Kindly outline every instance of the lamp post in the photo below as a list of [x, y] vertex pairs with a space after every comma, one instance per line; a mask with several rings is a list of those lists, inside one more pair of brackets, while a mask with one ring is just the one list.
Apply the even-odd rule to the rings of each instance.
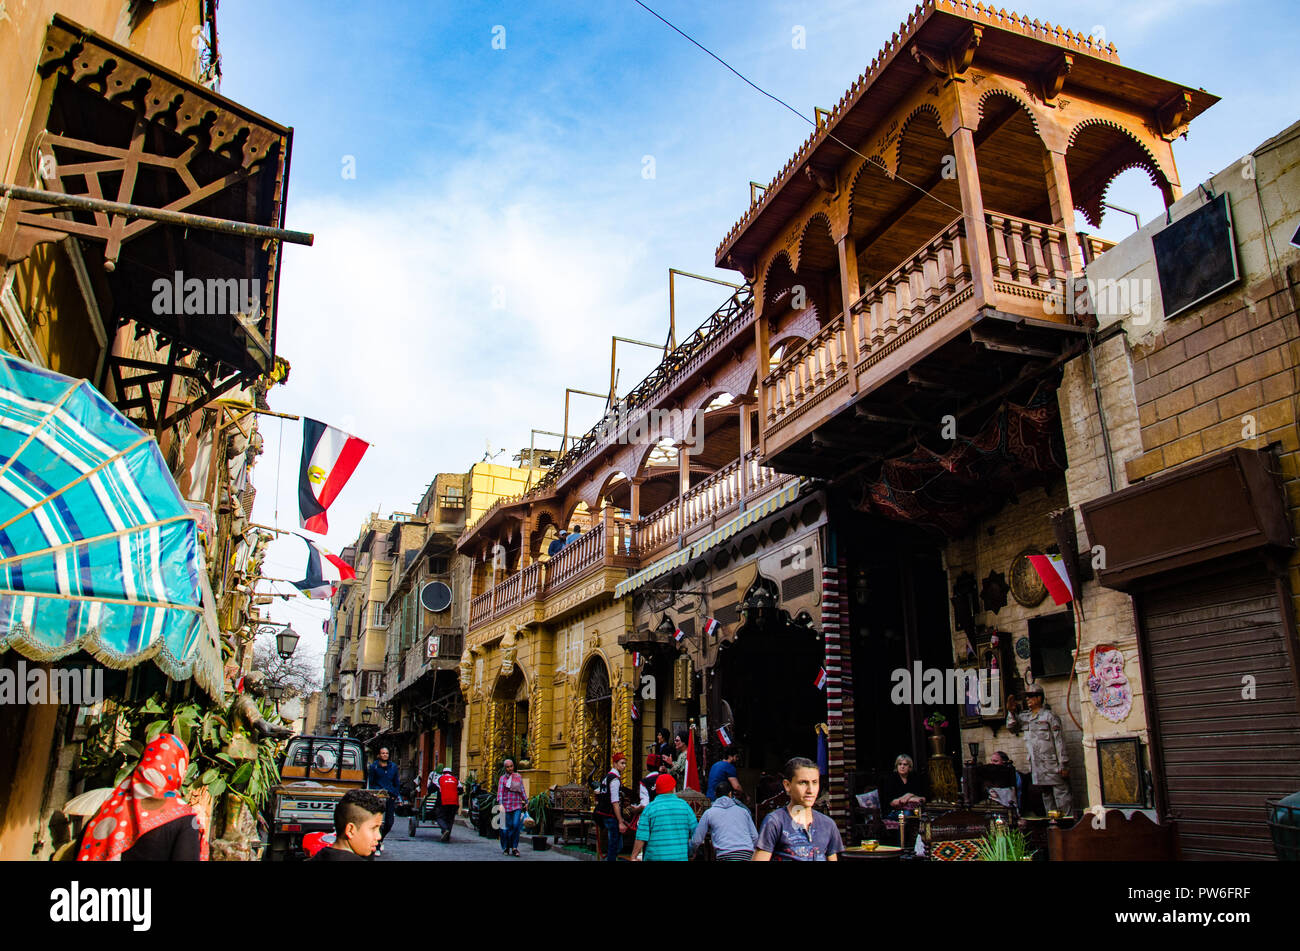
[[284, 628], [276, 635], [277, 649], [281, 658], [287, 661], [293, 654], [300, 637], [287, 623]]

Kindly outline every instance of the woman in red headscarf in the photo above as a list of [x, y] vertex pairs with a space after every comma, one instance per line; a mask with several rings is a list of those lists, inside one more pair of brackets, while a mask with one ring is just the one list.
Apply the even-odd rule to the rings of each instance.
[[181, 800], [180, 791], [189, 762], [188, 752], [179, 738], [171, 734], [162, 734], [146, 747], [134, 771], [121, 782], [88, 823], [77, 859], [83, 861], [207, 861], [208, 845], [195, 810]]

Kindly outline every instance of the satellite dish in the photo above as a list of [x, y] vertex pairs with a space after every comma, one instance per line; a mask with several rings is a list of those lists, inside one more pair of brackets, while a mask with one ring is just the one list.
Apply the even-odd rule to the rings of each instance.
[[420, 593], [420, 603], [426, 610], [436, 613], [446, 610], [450, 606], [452, 599], [452, 591], [448, 585], [438, 580], [425, 584]]

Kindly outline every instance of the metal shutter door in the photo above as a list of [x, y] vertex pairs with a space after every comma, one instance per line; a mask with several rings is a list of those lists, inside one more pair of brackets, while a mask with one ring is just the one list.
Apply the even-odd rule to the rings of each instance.
[[[1145, 675], [1147, 689], [1154, 695], [1163, 764], [1161, 776], [1172, 818], [1177, 819], [1184, 856], [1189, 859], [1272, 859], [1274, 855], [1265, 820], [1265, 799], [1300, 790], [1300, 714], [1294, 673], [1284, 639], [1286, 634], [1274, 580], [1256, 563], [1146, 593], [1138, 601], [1149, 662]], [[1243, 677], [1255, 677], [1255, 700], [1243, 699]]]

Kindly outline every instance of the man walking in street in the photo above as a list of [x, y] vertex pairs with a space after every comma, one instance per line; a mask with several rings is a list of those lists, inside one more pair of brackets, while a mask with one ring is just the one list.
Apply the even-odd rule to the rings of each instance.
[[750, 861], [758, 839], [757, 829], [747, 807], [736, 801], [737, 790], [724, 780], [718, 783], [713, 791], [714, 799], [713, 805], [705, 811], [690, 840], [690, 851], [693, 856], [708, 836], [710, 838], [716, 859], [720, 861]]
[[1045, 811], [1057, 810], [1064, 817], [1072, 816], [1072, 800], [1069, 782], [1068, 757], [1060, 719], [1046, 704], [1042, 686], [1034, 683], [1025, 690], [1029, 711], [1016, 713], [1015, 697], [1009, 698], [1006, 725], [1014, 733], [1020, 733], [1023, 728], [1028, 728], [1025, 738], [1032, 783], [1041, 789]]
[[605, 859], [612, 862], [617, 860], [622, 848], [622, 834], [627, 831], [627, 823], [622, 813], [621, 804], [621, 772], [626, 763], [626, 757], [621, 753], [615, 753], [612, 758], [611, 767], [602, 780], [598, 792], [593, 814], [602, 824], [606, 834], [606, 852]]
[[502, 854], [516, 857], [520, 855], [518, 845], [527, 795], [523, 778], [515, 772], [515, 765], [513, 759], [506, 759], [503, 763], [504, 771], [498, 782], [496, 799], [502, 821], [501, 834]]
[[676, 795], [676, 784], [671, 775], [662, 775], [658, 778], [656, 797], [641, 816], [632, 855], [633, 861], [687, 861], [689, 857], [689, 844], [698, 824], [693, 808]]
[[436, 788], [438, 797], [435, 815], [437, 824], [442, 830], [441, 842], [446, 843], [451, 842], [451, 830], [458, 810], [460, 797], [463, 789], [450, 767], [444, 767], [436, 782]]
[[[381, 829], [381, 839], [387, 837], [395, 821], [395, 809], [400, 797], [399, 776], [400, 772], [396, 763], [391, 761], [388, 747], [381, 747], [378, 754], [378, 759], [370, 764], [368, 772], [368, 786], [372, 789], [382, 790], [387, 793], [384, 819]], [[375, 852], [376, 856], [382, 854], [382, 840]]]
[[716, 800], [718, 796], [717, 789], [721, 786], [725, 787], [729, 796], [733, 791], [743, 799], [744, 795], [742, 787], [739, 781], [735, 763], [739, 757], [739, 749], [733, 745], [726, 748], [721, 759], [713, 764], [709, 771], [706, 789], [711, 801]]

